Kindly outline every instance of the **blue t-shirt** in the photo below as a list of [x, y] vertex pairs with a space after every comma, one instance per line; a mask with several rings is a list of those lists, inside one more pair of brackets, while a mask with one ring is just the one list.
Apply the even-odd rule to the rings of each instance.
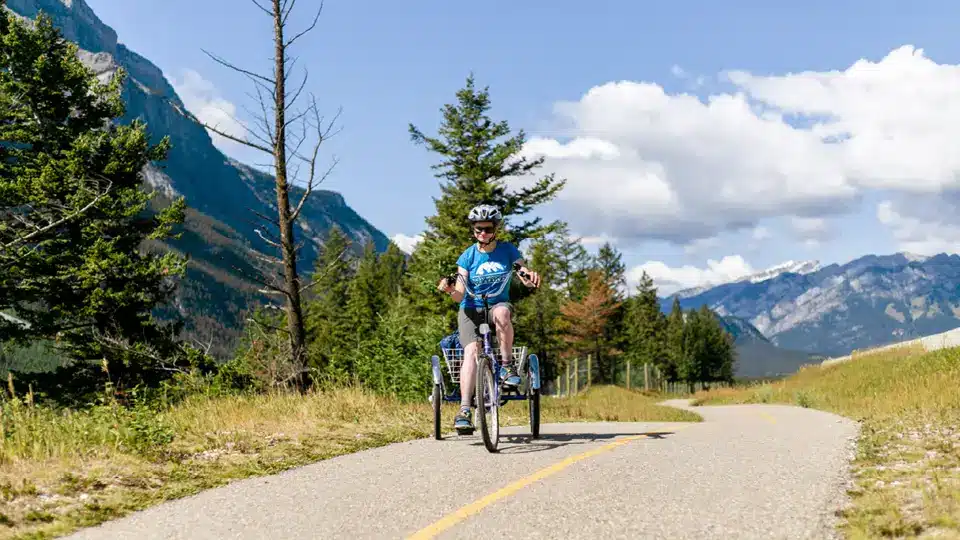
[[[495, 297], [488, 297], [488, 305], [492, 306], [500, 302], [506, 302], [509, 298], [509, 282], [512, 277], [512, 268], [514, 263], [522, 258], [520, 251], [512, 244], [508, 242], [498, 241], [495, 250], [489, 253], [481, 252], [475, 243], [466, 249], [457, 261], [458, 266], [468, 271], [469, 288], [475, 294], [480, 295], [497, 291], [503, 284], [503, 290]], [[461, 307], [482, 308], [482, 300], [465, 293], [461, 303]], [[505, 279], [508, 283], [504, 285]]]

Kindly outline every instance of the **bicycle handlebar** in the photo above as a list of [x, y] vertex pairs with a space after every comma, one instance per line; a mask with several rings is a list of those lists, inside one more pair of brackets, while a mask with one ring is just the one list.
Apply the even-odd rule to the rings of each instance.
[[[481, 297], [472, 291], [467, 279], [463, 279], [465, 292], [475, 299]], [[529, 278], [529, 274], [523, 271], [519, 263], [513, 263], [513, 271], [516, 271], [522, 278]], [[446, 282], [448, 286], [452, 286], [456, 281], [462, 277], [460, 274], [454, 274], [446, 277]], [[499, 289], [493, 293], [488, 293], [483, 296], [489, 297], [498, 295], [502, 292], [509, 280], [504, 279]]]

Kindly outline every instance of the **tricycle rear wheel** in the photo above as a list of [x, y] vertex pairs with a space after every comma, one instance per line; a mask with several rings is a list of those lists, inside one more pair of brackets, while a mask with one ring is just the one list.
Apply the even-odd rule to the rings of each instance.
[[434, 412], [434, 436], [436, 440], [442, 440], [441, 429], [441, 407], [442, 401], [440, 385], [439, 384], [435, 384], [433, 389], [432, 400]]

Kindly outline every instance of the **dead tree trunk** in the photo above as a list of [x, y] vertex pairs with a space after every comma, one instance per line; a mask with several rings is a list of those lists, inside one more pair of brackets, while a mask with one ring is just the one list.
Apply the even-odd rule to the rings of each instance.
[[[254, 115], [259, 133], [243, 124], [247, 137], [231, 134], [205, 123], [192, 114], [171, 103], [182, 114], [220, 136], [271, 155], [274, 169], [277, 210], [276, 220], [254, 212], [271, 227], [276, 227], [276, 233], [259, 229], [254, 230], [262, 240], [279, 252], [279, 257], [256, 256], [260, 260], [277, 267], [276, 273], [252, 276], [238, 267], [234, 269], [261, 284], [263, 293], [284, 297], [287, 327], [284, 331], [288, 334], [291, 359], [296, 374], [291, 381], [301, 390], [305, 387], [306, 359], [306, 334], [301, 294], [316, 283], [316, 279], [302, 287], [297, 265], [299, 247], [295, 237], [295, 225], [313, 188], [326, 178], [336, 164], [336, 159], [327, 171], [318, 178], [316, 167], [320, 145], [333, 135], [331, 131], [340, 111], [324, 128], [315, 99], [311, 96], [309, 105], [300, 113], [289, 111], [306, 85], [307, 74], [293, 96], [287, 94], [289, 48], [300, 38], [315, 28], [323, 7], [322, 1], [311, 24], [292, 38], [285, 38], [289, 18], [297, 0], [271, 0], [269, 7], [258, 0], [251, 0], [253, 4], [272, 19], [274, 52], [272, 76], [266, 76], [236, 66], [207, 52], [216, 62], [248, 77], [255, 84], [263, 116]], [[308, 166], [303, 196], [293, 208], [290, 202], [290, 184], [297, 179], [298, 167], [291, 174], [290, 159], [299, 159]], [[318, 136], [310, 154], [304, 156], [298, 152], [307, 137], [308, 127]], [[287, 134], [294, 122], [302, 123], [302, 133]], [[273, 123], [269, 121], [268, 110], [273, 112]], [[269, 102], [265, 95], [273, 97]]]
[[[284, 23], [280, 0], [273, 0], [274, 31], [275, 47], [274, 77], [276, 81], [274, 97], [275, 106], [275, 135], [274, 154], [276, 177], [276, 188], [282, 257], [284, 265], [284, 283], [286, 292], [286, 309], [292, 360], [296, 366], [304, 366], [304, 352], [306, 344], [305, 327], [302, 308], [293, 225], [293, 218], [290, 206], [287, 179], [286, 134], [286, 106], [285, 73], [286, 47], [284, 43]], [[302, 375], [296, 378], [298, 388], [303, 386]]]

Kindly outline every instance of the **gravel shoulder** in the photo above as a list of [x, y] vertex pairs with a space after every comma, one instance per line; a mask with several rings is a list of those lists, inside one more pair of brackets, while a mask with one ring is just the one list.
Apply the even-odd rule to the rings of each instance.
[[[334, 458], [272, 476], [248, 479], [160, 505], [71, 535], [77, 539], [135, 538], [139, 540], [185, 538], [406, 538], [420, 531], [420, 538], [532, 537], [605, 538], [829, 538], [832, 533], [834, 512], [841, 504], [857, 432], [856, 422], [821, 411], [776, 405], [739, 405], [690, 408], [705, 418], [703, 423], [643, 422], [544, 424], [540, 440], [532, 441], [524, 428], [508, 428], [498, 456], [487, 453], [478, 436], [410, 441]], [[670, 401], [666, 404], [687, 409], [686, 402]]]

